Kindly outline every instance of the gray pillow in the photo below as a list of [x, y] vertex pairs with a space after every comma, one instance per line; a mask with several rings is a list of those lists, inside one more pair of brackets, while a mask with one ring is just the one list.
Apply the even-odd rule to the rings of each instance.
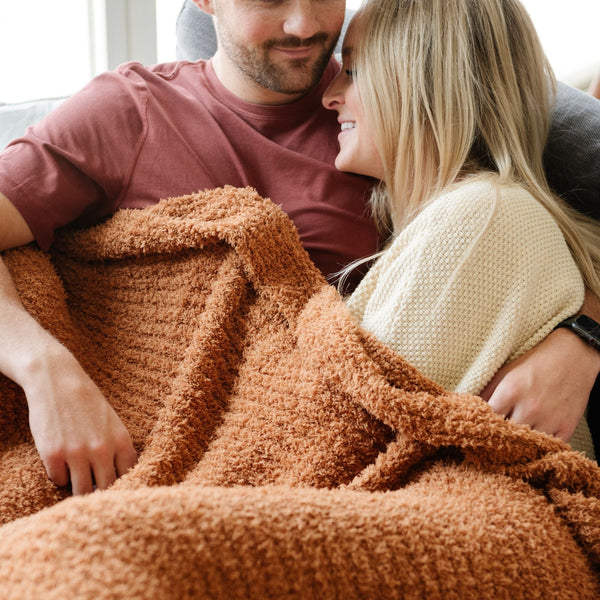
[[[575, 207], [595, 217], [600, 219], [600, 101], [561, 82], [558, 87], [557, 101], [554, 113], [552, 126], [544, 157], [548, 179], [553, 189]], [[177, 22], [177, 56], [181, 59], [193, 61], [211, 57], [216, 50], [217, 42], [211, 17], [202, 11], [190, 0], [185, 0]], [[344, 26], [336, 52], [340, 51], [339, 47], [349, 21], [354, 11], [347, 10]]]
[[177, 19], [176, 28], [176, 57], [180, 60], [184, 60], [192, 62], [201, 59], [208, 59], [213, 55], [217, 47], [217, 41], [212, 19], [212, 17], [198, 8], [191, 0], [185, 0]]
[[581, 91], [559, 82], [557, 93], [557, 99], [550, 132], [544, 155], [544, 159], [548, 180], [553, 189], [557, 192], [574, 207], [596, 218], [600, 218], [600, 101]]

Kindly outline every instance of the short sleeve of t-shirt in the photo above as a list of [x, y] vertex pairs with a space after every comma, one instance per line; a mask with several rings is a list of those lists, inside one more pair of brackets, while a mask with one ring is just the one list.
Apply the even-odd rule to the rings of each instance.
[[[0, 190], [15, 206], [27, 222], [39, 244], [46, 249], [52, 241], [54, 230], [70, 222], [93, 222], [113, 212], [119, 205], [120, 199], [126, 192], [128, 180], [146, 132], [145, 108], [146, 100], [145, 88], [128, 75], [129, 71], [124, 68], [97, 77], [78, 93], [64, 102], [48, 117], [28, 129], [25, 135], [8, 146], [0, 156]], [[107, 147], [113, 149], [110, 153], [93, 150]]]

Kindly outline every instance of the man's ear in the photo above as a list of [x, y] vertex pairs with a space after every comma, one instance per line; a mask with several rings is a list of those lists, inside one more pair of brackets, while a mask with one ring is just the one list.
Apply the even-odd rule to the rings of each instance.
[[208, 14], [213, 15], [215, 14], [213, 0], [193, 0], [194, 3], [199, 9]]

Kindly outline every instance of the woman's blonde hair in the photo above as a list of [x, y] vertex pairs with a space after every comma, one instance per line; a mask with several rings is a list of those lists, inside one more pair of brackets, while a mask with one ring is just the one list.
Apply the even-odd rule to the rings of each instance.
[[524, 187], [552, 214], [562, 231], [588, 287], [599, 296], [600, 239], [598, 226], [569, 207], [551, 192], [545, 177], [542, 160], [555, 90], [555, 80], [529, 16], [518, 0], [366, 0], [355, 20], [355, 81], [383, 164], [384, 178], [374, 191], [371, 201], [374, 216], [381, 229], [396, 234], [421, 211], [425, 204], [451, 185], [471, 175], [496, 172], [499, 182], [515, 182]]

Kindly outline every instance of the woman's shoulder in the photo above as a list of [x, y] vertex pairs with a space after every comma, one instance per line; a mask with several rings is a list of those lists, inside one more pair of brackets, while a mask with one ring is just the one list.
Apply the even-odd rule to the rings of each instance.
[[464, 180], [446, 190], [431, 202], [426, 207], [390, 245], [390, 257], [412, 256], [416, 253], [445, 256], [466, 254], [484, 260], [491, 255], [496, 260], [503, 255], [509, 260], [518, 262], [531, 255], [570, 255], [560, 228], [552, 216], [528, 190], [516, 184], [500, 182], [496, 176], [479, 176]]
[[447, 221], [461, 222], [475, 226], [484, 223], [488, 226], [493, 223], [497, 225], [506, 224], [518, 226], [522, 223], [534, 223], [538, 225], [545, 223], [551, 226], [555, 222], [549, 213], [532, 194], [521, 185], [511, 182], [502, 182], [496, 175], [483, 175], [469, 178], [458, 183], [447, 189], [430, 203], [422, 213], [429, 220], [433, 218], [437, 221], [441, 218]]
[[432, 200], [404, 230], [388, 245], [385, 259], [379, 262], [387, 264], [395, 260], [412, 260], [415, 255], [461, 255], [466, 252], [485, 258], [488, 252], [497, 257], [504, 253], [519, 260], [530, 254], [554, 252], [570, 254], [561, 231], [553, 217], [522, 185], [501, 182], [498, 177], [484, 175], [464, 180], [449, 188]]
[[460, 181], [447, 188], [428, 205], [440, 208], [445, 207], [454, 210], [471, 210], [480, 206], [484, 207], [498, 203], [516, 208], [520, 207], [539, 206], [533, 195], [522, 186], [514, 182], [503, 182], [494, 174], [485, 174], [470, 177]]

